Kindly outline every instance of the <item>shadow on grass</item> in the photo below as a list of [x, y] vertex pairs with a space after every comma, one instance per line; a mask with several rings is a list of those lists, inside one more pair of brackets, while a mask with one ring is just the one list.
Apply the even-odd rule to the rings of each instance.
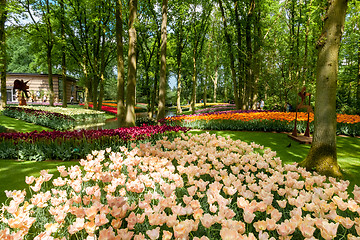
[[78, 161], [71, 161], [67, 162], [57, 161], [50, 161], [38, 162], [26, 161], [24, 162], [12, 160], [0, 160], [0, 203], [4, 203], [6, 199], [5, 190], [18, 190], [27, 189], [28, 191], [28, 187], [25, 181], [25, 176], [30, 176], [32, 175], [36, 177], [40, 176], [40, 171], [43, 169], [49, 169], [49, 173], [55, 174], [54, 177], [58, 177], [57, 166], [63, 165], [67, 167], [78, 164]]
[[0, 113], [0, 125], [4, 126], [5, 128], [17, 131], [24, 132], [30, 132], [35, 130], [40, 131], [44, 131], [42, 130], [48, 131], [52, 131], [52, 129], [45, 127], [26, 122], [18, 119], [12, 118], [2, 115], [2, 113]]

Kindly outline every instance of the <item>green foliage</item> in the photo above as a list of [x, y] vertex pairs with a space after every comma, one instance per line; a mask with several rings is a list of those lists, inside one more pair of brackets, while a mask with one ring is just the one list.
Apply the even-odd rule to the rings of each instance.
[[[246, 107], [246, 94], [253, 95], [250, 102], [263, 98], [270, 110], [277, 106], [283, 107], [287, 101], [294, 106], [299, 102], [298, 93], [304, 85], [309, 93], [315, 94], [315, 73], [317, 57], [316, 43], [319, 39], [325, 15], [326, 1], [314, 0], [259, 1], [251, 8], [251, 1], [224, 1], [223, 3], [230, 36], [232, 43], [239, 93]], [[46, 46], [53, 42], [52, 54], [53, 72], [59, 74], [61, 70], [61, 55], [65, 51], [66, 57], [67, 73], [80, 79], [80, 84], [88, 89], [92, 101], [96, 102], [101, 97], [96, 94], [104, 89], [104, 99], [116, 99], [116, 45], [114, 29], [115, 20], [114, 16], [115, 2], [110, 0], [102, 1], [79, 0], [75, 1], [64, 0], [65, 16], [61, 19], [60, 0], [49, 1], [50, 13], [46, 8], [46, 1], [10, 1], [9, 16], [11, 23], [7, 25], [8, 72], [48, 72], [47, 63]], [[198, 101], [202, 98], [206, 88], [208, 100], [213, 98], [215, 86], [214, 80], [217, 72], [217, 102], [234, 100], [233, 85], [231, 78], [230, 62], [224, 37], [221, 15], [217, 6], [213, 1], [187, 1], [169, 1], [168, 22], [169, 27], [168, 36], [167, 73], [169, 85], [176, 86], [177, 75], [181, 73], [182, 88], [181, 95], [182, 104], [190, 101], [192, 90], [193, 58], [195, 45], [199, 44], [195, 51], [197, 86], [196, 92]], [[138, 36], [137, 101], [148, 103], [153, 99], [157, 100], [158, 62], [160, 24], [161, 20], [160, 1], [140, 1], [136, 26]], [[350, 1], [340, 54], [337, 100], [337, 111], [343, 113], [359, 113], [360, 91], [357, 77], [359, 65], [357, 54], [359, 47], [359, 1]], [[125, 70], [127, 70], [128, 34], [128, 1], [122, 1], [123, 17]], [[174, 89], [167, 94], [167, 105], [175, 103]], [[61, 37], [61, 24], [65, 24], [66, 42]], [[181, 51], [181, 71], [178, 73], [179, 61], [177, 57]], [[35, 23], [25, 12], [33, 13]], [[51, 22], [52, 38], [47, 34]], [[247, 76], [250, 69], [254, 76]], [[251, 30], [246, 33], [247, 23]], [[100, 79], [104, 75], [104, 84]]]
[[1, 125], [0, 126], [0, 133], [6, 132], [7, 130], [7, 128]]

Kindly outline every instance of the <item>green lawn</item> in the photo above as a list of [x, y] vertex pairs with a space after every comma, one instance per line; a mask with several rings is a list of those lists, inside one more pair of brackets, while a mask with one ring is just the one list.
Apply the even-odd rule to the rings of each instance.
[[0, 114], [0, 124], [8, 129], [9, 129], [21, 132], [30, 132], [35, 130], [40, 131], [44, 131], [42, 130], [48, 131], [52, 131], [52, 129], [45, 127], [37, 125], [20, 120], [12, 118], [2, 115], [1, 111]]
[[77, 164], [77, 161], [64, 162], [60, 161], [51, 161], [37, 162], [8, 160], [0, 160], [0, 204], [6, 201], [6, 196], [4, 192], [6, 190], [16, 190], [29, 189], [25, 181], [25, 176], [30, 176], [32, 175], [36, 177], [40, 176], [40, 170], [49, 169], [49, 173], [57, 173], [57, 166], [65, 165], [66, 167]]

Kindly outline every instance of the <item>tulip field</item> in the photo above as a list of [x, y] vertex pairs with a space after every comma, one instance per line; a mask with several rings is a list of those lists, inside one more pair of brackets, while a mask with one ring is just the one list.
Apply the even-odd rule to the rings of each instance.
[[[5, 191], [7, 198], [0, 209], [0, 239], [85, 239], [89, 240], [106, 239], [253, 239], [269, 240], [286, 239], [360, 239], [360, 188], [346, 180], [323, 176], [300, 167], [289, 159], [280, 159], [276, 152], [265, 146], [235, 138], [231, 134], [201, 131], [197, 134], [189, 128], [210, 129], [233, 130], [239, 128], [246, 130], [279, 131], [292, 130], [295, 113], [288, 113], [272, 111], [243, 111], [229, 110], [227, 106], [219, 106], [216, 110], [202, 111], [194, 115], [173, 116], [160, 121], [163, 125], [144, 125], [139, 127], [104, 130], [52, 131], [21, 133], [0, 133], [0, 155], [7, 151], [17, 153], [17, 157], [3, 157], [20, 159], [19, 149], [8, 150], [13, 146], [22, 146], [29, 149], [28, 160], [59, 159], [67, 151], [73, 153], [67, 160], [82, 156], [77, 164], [57, 164], [56, 172], [45, 169], [35, 176], [29, 175], [24, 178], [27, 188]], [[360, 117], [356, 115], [339, 115], [337, 117], [339, 133], [358, 137]], [[59, 155], [47, 156], [41, 159], [31, 158], [45, 149], [51, 149]], [[298, 112], [299, 125], [304, 124], [308, 116]]]
[[[183, 115], [168, 117], [163, 121], [167, 123], [199, 129], [218, 130], [236, 130], [259, 131], [291, 132], [294, 127], [294, 121], [296, 116], [296, 112], [262, 111], [264, 110], [249, 110], [245, 111], [241, 110], [237, 110], [233, 111], [221, 111], [193, 114], [195, 115]], [[352, 136], [360, 136], [360, 116], [358, 115], [337, 114], [337, 133]], [[306, 122], [308, 118], [308, 114], [304, 112], [297, 112], [298, 125], [297, 127], [300, 132], [305, 132], [306, 126]], [[310, 113], [309, 117], [311, 133], [313, 130], [313, 123], [314, 117], [312, 113]]]

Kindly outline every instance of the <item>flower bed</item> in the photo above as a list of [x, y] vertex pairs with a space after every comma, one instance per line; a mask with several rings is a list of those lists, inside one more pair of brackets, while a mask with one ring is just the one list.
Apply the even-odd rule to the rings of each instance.
[[[260, 131], [268, 131], [289, 132], [293, 130], [294, 126], [295, 112], [285, 112], [253, 110], [247, 111], [237, 110], [235, 111], [227, 111], [187, 115], [174, 116], [165, 118], [164, 121], [169, 124], [173, 124], [200, 129], [223, 130], [237, 130]], [[337, 114], [337, 134], [343, 134], [353, 136], [360, 136], [360, 115], [355, 115]], [[307, 113], [302, 112], [298, 112], [298, 120], [297, 129], [301, 132], [305, 132], [306, 126], [306, 122], [308, 117]], [[312, 113], [310, 113], [310, 130], [313, 131], [313, 121], [314, 117]]]
[[6, 107], [3, 113], [6, 116], [19, 119], [39, 125], [51, 128], [57, 130], [64, 130], [73, 128], [75, 125], [75, 119], [72, 117], [64, 114], [52, 112], [47, 111], [21, 107]]
[[[115, 103], [108, 102], [104, 102], [102, 105], [102, 106], [101, 110], [104, 111], [108, 112], [112, 114], [117, 114], [117, 104]], [[146, 108], [136, 107], [135, 105], [135, 111], [137, 112], [141, 112], [146, 111]], [[92, 108], [93, 108], [93, 104], [89, 103], [89, 107]], [[83, 104], [78, 104], [83, 106], [85, 104], [81, 103]]]
[[36, 110], [45, 111], [53, 113], [57, 113], [72, 117], [74, 119], [77, 121], [86, 121], [99, 120], [104, 120], [105, 118], [105, 113], [101, 111], [79, 108], [65, 108], [59, 107], [39, 106], [26, 106], [23, 108], [28, 108]]
[[98, 149], [103, 149], [109, 147], [116, 149], [120, 146], [129, 144], [133, 141], [143, 141], [141, 140], [154, 141], [160, 138], [165, 134], [171, 137], [175, 136], [177, 132], [182, 131], [186, 132], [188, 128], [164, 125], [160, 126], [148, 126], [144, 125], [140, 127], [124, 128], [113, 129], [93, 130], [65, 131], [40, 132], [20, 133], [0, 133], [0, 159], [10, 159], [31, 160], [40, 161], [48, 159], [59, 159], [63, 160], [78, 159], [86, 156], [91, 150]]
[[[30, 106], [50, 106], [50, 103], [48, 102], [35, 102], [27, 101], [27, 105]], [[10, 105], [14, 105], [18, 106], [19, 104], [19, 102], [15, 102], [7, 101], [7, 104]], [[62, 103], [54, 102], [54, 106], [62, 106]]]
[[281, 160], [276, 157], [276, 153], [255, 144], [250, 145], [239, 140], [235, 141], [208, 134], [183, 136], [170, 141], [165, 138], [153, 144], [147, 143], [134, 146], [130, 149], [122, 147], [118, 153], [110, 150], [94, 151], [84, 160], [79, 161], [81, 166], [57, 167], [61, 177], [52, 180], [53, 175], [43, 170], [40, 177], [26, 177], [26, 183], [30, 185], [31, 195], [26, 197], [26, 191], [7, 191], [7, 196], [12, 200], [0, 210], [0, 239], [8, 238], [58, 239], [214, 239], [355, 239], [360, 235], [360, 188], [355, 186], [353, 199], [348, 196], [347, 189], [349, 182], [313, 174], [295, 165], [282, 165]]
[[59, 131], [73, 129], [79, 122], [83, 122], [97, 120], [104, 120], [105, 116], [104, 112], [96, 111], [85, 109], [63, 108], [58, 107], [38, 106], [27, 106], [23, 107], [6, 107], [2, 114], [7, 116], [19, 119], [39, 125], [51, 128]]
[[211, 107], [204, 108], [196, 110], [195, 112], [196, 114], [200, 113], [204, 113], [220, 111], [234, 110], [235, 108], [235, 104], [221, 104], [219, 105], [211, 105]]

